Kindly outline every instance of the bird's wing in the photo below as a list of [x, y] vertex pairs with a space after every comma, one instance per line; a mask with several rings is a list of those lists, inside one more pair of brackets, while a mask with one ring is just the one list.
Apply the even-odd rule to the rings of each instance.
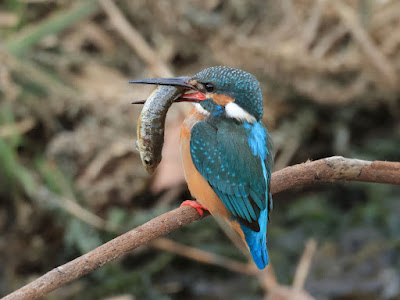
[[271, 144], [265, 128], [260, 122], [256, 131], [252, 130], [254, 125], [244, 126], [235, 122], [221, 122], [216, 126], [210, 124], [205, 121], [200, 121], [192, 128], [190, 147], [193, 162], [196, 168], [209, 183], [229, 211], [236, 217], [240, 219], [241, 223], [254, 231], [260, 231], [258, 220], [261, 212], [271, 207], [272, 200], [269, 191], [270, 177], [270, 169], [272, 162]]

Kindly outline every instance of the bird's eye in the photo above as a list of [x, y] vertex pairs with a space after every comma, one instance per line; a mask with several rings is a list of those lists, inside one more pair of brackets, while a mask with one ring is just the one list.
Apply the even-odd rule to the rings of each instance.
[[214, 91], [215, 90], [215, 86], [211, 83], [206, 83], [205, 85], [204, 83], [205, 90], [210, 93]]

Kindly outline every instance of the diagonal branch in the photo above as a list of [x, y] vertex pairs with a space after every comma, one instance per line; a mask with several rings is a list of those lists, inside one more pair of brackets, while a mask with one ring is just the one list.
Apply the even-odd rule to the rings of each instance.
[[189, 206], [185, 206], [161, 215], [138, 227], [125, 233], [87, 253], [69, 262], [50, 271], [34, 281], [11, 294], [3, 298], [3, 300], [10, 299], [35, 299], [41, 297], [65, 284], [85, 275], [128, 252], [142, 245], [146, 244], [152, 240], [193, 222], [200, 219], [198, 212]]
[[[26, 299], [33, 299], [41, 297], [65, 284], [85, 275], [110, 262], [132, 250], [174, 230], [200, 219], [197, 211], [189, 206], [184, 206], [157, 217], [134, 229], [67, 263], [50, 271], [32, 282], [3, 298], [3, 300]], [[285, 168], [272, 174], [271, 189], [273, 194], [294, 188], [312, 184], [332, 182], [343, 180], [382, 183], [400, 185], [400, 162], [367, 161], [355, 159], [350, 159], [337, 156], [311, 162], [311, 161]]]

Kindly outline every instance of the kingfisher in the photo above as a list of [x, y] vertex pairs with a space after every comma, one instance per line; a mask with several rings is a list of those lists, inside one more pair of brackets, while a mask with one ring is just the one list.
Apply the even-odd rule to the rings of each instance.
[[195, 106], [183, 123], [180, 139], [180, 146], [185, 176], [191, 194], [197, 201], [186, 200], [181, 204], [195, 207], [202, 216], [204, 210], [208, 210], [211, 214], [220, 216], [237, 232], [247, 246], [255, 263], [259, 269], [263, 269], [270, 263], [267, 248], [267, 225], [272, 207], [272, 198], [270, 189], [271, 171], [273, 164], [272, 143], [268, 132], [261, 120], [263, 113], [263, 101], [260, 84], [254, 75], [239, 69], [223, 66], [218, 66], [205, 69], [191, 77], [160, 78], [136, 80], [131, 82], [163, 85], [184, 86], [187, 90], [173, 102], [192, 102]]

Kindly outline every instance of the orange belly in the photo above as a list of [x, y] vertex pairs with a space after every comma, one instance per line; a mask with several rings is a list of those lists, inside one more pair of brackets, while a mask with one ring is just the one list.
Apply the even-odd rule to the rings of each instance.
[[194, 108], [184, 122], [181, 131], [180, 145], [184, 169], [185, 177], [190, 191], [193, 197], [195, 197], [197, 201], [207, 208], [212, 215], [219, 215], [229, 223], [242, 238], [244, 241], [244, 235], [238, 222], [232, 219], [232, 215], [231, 214], [209, 184], [197, 170], [193, 163], [190, 151], [190, 133], [194, 124], [207, 117], [204, 114], [200, 113]]

